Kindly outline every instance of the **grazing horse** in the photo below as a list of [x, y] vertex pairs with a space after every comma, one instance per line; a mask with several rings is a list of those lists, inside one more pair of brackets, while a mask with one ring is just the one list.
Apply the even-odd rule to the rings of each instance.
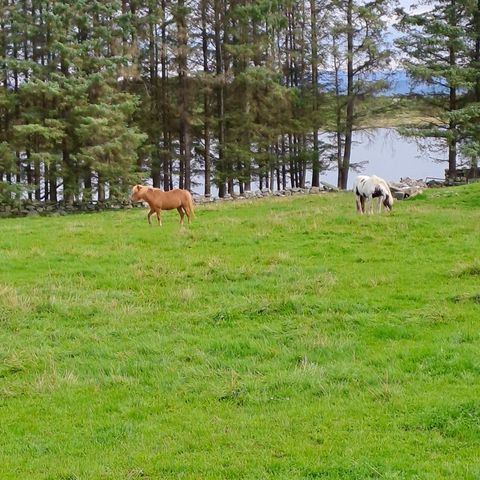
[[161, 189], [140, 185], [135, 185], [132, 189], [131, 200], [137, 202], [142, 201], [146, 202], [150, 206], [150, 210], [147, 216], [148, 222], [151, 226], [150, 216], [154, 213], [156, 213], [158, 225], [162, 225], [161, 218], [161, 210], [168, 210], [177, 209], [180, 215], [180, 224], [183, 225], [184, 214], [187, 214], [188, 223], [190, 223], [190, 218], [194, 216], [194, 209], [192, 196], [189, 191], [182, 189], [175, 189], [168, 191], [162, 191]]
[[373, 199], [378, 197], [378, 212], [380, 213], [382, 209], [382, 203], [388, 211], [392, 210], [393, 204], [393, 197], [386, 181], [378, 176], [372, 175], [374, 176], [359, 175], [355, 180], [353, 186], [353, 190], [356, 196], [356, 204], [357, 212], [361, 214], [365, 213], [365, 204], [368, 199], [370, 202], [369, 209], [369, 213], [373, 213]]

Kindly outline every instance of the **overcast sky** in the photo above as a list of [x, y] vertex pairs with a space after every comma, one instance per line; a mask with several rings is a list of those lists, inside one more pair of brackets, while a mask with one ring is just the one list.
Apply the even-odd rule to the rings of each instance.
[[399, 4], [399, 6], [404, 8], [408, 11], [412, 5], [416, 5], [417, 7], [414, 12], [419, 12], [428, 10], [431, 6], [423, 4], [426, 2], [419, 0], [418, 1], [412, 0], [398, 0]]

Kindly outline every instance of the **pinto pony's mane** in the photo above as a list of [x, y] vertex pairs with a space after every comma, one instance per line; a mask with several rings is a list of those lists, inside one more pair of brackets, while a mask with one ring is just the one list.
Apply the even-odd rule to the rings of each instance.
[[373, 209], [373, 199], [378, 197], [378, 211], [380, 212], [383, 205], [388, 211], [392, 210], [393, 204], [393, 197], [387, 182], [383, 179], [374, 175], [372, 176], [360, 175], [354, 180], [353, 190], [356, 197], [356, 205], [358, 213], [365, 213], [366, 201], [369, 201], [369, 212], [372, 213]]

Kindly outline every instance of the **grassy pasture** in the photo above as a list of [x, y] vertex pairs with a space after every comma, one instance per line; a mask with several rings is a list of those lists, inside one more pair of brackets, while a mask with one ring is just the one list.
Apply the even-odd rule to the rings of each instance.
[[414, 199], [396, 203], [392, 215], [357, 217], [352, 195], [344, 193], [219, 204], [197, 208], [197, 218], [189, 228], [179, 228], [176, 212], [165, 212], [162, 228], [148, 226], [144, 210], [48, 218], [5, 219], [0, 222], [0, 479], [368, 479], [480, 479], [480, 189], [480, 185], [429, 191]]

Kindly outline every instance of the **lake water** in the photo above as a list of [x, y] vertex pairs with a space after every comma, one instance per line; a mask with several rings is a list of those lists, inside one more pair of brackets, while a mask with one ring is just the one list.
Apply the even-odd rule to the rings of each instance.
[[[351, 164], [365, 162], [358, 171], [350, 170], [348, 182], [348, 188], [352, 187], [353, 180], [359, 173], [370, 175], [374, 174], [384, 178], [389, 181], [398, 181], [402, 178], [409, 177], [413, 179], [444, 178], [444, 171], [447, 167], [446, 158], [446, 149], [439, 150], [431, 140], [428, 144], [422, 143], [424, 148], [412, 139], [399, 135], [395, 129], [381, 128], [366, 132], [358, 132], [354, 134], [354, 143], [352, 149]], [[322, 173], [319, 180], [337, 185], [337, 171], [335, 167]], [[203, 194], [203, 185], [198, 185], [192, 189], [196, 193]], [[212, 195], [217, 197], [218, 191], [212, 187]], [[307, 177], [307, 185], [310, 184], [311, 173]], [[258, 189], [258, 185], [252, 184], [252, 189]]]
[[[357, 172], [351, 170], [349, 174], [348, 187], [351, 188], [354, 179], [358, 173], [370, 175], [374, 174], [391, 181], [398, 181], [402, 178], [409, 177], [413, 179], [444, 178], [444, 170], [448, 167], [446, 150], [440, 151], [432, 141], [423, 142], [423, 147], [412, 139], [399, 135], [395, 129], [382, 128], [369, 132], [359, 132], [354, 135], [354, 144], [352, 148], [351, 163], [367, 162]], [[337, 185], [337, 169], [321, 173], [321, 180]]]

